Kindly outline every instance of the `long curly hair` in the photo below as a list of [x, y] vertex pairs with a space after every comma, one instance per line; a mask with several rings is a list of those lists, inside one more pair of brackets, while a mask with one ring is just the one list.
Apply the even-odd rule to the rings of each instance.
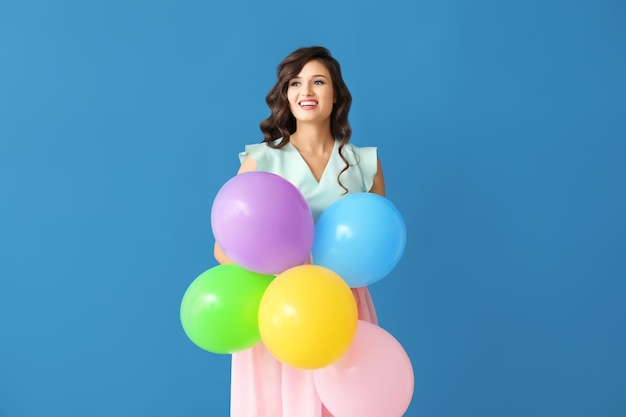
[[[317, 60], [324, 64], [330, 73], [336, 101], [330, 116], [330, 126], [332, 135], [340, 140], [339, 153], [346, 165], [338, 176], [339, 185], [347, 191], [339, 179], [342, 173], [349, 168], [349, 164], [343, 153], [343, 148], [351, 139], [352, 130], [348, 120], [348, 116], [352, 101], [352, 96], [343, 79], [339, 62], [333, 57], [327, 48], [319, 46], [312, 46], [297, 49], [287, 56], [277, 67], [277, 82], [266, 95], [266, 102], [270, 109], [271, 115], [259, 124], [264, 137], [263, 141], [273, 148], [282, 148], [290, 141], [290, 137], [296, 130], [296, 121], [290, 110], [287, 94], [290, 80], [298, 76], [304, 66], [312, 60]], [[278, 138], [282, 139], [276, 143], [273, 142]]]

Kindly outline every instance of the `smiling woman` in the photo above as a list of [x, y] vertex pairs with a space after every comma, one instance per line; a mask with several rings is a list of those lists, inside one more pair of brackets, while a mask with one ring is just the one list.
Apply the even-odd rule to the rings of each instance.
[[[352, 133], [348, 118], [352, 97], [343, 80], [339, 63], [326, 48], [316, 46], [298, 49], [285, 58], [278, 66], [277, 82], [265, 98], [272, 114], [260, 124], [264, 137], [263, 142], [245, 146], [245, 151], [239, 154], [241, 165], [238, 173], [265, 171], [277, 174], [294, 184], [306, 199], [316, 220], [327, 207], [349, 193], [371, 192], [384, 196], [384, 179], [375, 147], [357, 147], [349, 143]], [[322, 403], [315, 388], [312, 370], [295, 369], [276, 360], [262, 342], [250, 349], [232, 354], [231, 417], [327, 417], [332, 416]], [[352, 288], [360, 320], [376, 324], [377, 320], [373, 302], [367, 287]], [[216, 244], [215, 257], [221, 263], [231, 262]]]

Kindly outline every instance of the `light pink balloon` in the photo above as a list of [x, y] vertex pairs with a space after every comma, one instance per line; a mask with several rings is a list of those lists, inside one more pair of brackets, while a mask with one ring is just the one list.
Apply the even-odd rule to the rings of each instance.
[[314, 371], [314, 380], [321, 401], [334, 417], [402, 417], [408, 408], [412, 399], [414, 388], [414, 373], [409, 357], [399, 342], [387, 331], [373, 324], [359, 320], [355, 337], [350, 347], [342, 357], [331, 365]]

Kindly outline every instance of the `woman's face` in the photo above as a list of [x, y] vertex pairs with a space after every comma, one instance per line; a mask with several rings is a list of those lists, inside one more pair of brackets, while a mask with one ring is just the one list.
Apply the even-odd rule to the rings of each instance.
[[305, 65], [297, 76], [289, 81], [287, 92], [287, 97], [291, 112], [297, 122], [323, 122], [329, 120], [335, 100], [332, 81], [330, 73], [324, 64], [317, 60], [312, 60]]

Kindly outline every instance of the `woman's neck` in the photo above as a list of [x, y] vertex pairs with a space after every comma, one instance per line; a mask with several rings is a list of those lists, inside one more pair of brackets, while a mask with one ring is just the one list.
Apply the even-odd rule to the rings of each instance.
[[301, 152], [317, 154], [326, 154], [334, 145], [335, 138], [333, 136], [329, 126], [322, 126], [318, 124], [308, 124], [298, 123], [296, 131], [291, 135], [290, 140], [295, 147]]

